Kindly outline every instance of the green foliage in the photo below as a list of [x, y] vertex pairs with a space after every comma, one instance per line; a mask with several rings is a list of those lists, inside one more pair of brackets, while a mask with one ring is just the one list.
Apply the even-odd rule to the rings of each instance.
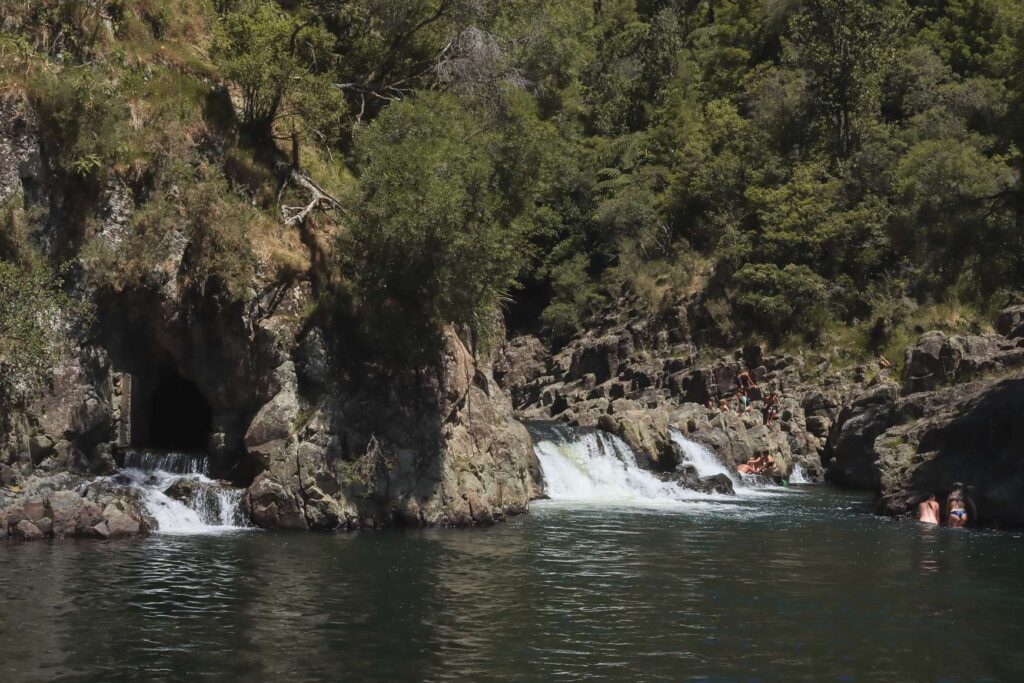
[[58, 172], [69, 177], [97, 181], [104, 170], [121, 159], [128, 111], [115, 83], [106, 79], [102, 73], [89, 67], [74, 67], [57, 71], [41, 70], [35, 73], [29, 83], [29, 92], [40, 123], [40, 137], [48, 158]]
[[385, 354], [400, 358], [435, 349], [442, 328], [446, 323], [466, 324], [480, 332], [495, 302], [507, 295], [522, 262], [522, 228], [517, 211], [499, 182], [500, 171], [496, 135], [451, 96], [424, 94], [389, 107], [373, 124], [357, 131], [356, 146], [362, 194], [349, 245], [355, 260], [355, 281], [371, 329]]
[[[3, 88], [27, 93], [39, 118], [45, 162], [59, 183], [47, 209], [62, 220], [58, 243], [84, 247], [90, 274], [112, 289], [154, 286], [168, 264], [182, 260], [182, 285], [244, 299], [255, 278], [300, 277], [311, 271], [324, 300], [344, 300], [387, 359], [415, 364], [428, 357], [444, 325], [468, 325], [483, 335], [502, 305], [517, 331], [539, 331], [559, 343], [584, 328], [604, 297], [632, 291], [654, 310], [699, 292], [722, 343], [760, 337], [781, 343], [795, 336], [884, 349], [909, 318], [893, 311], [953, 302], [979, 317], [1024, 291], [1024, 17], [1018, 0], [822, 0], [818, 2], [743, 0], [514, 0], [494, 4], [475, 0], [254, 0], [99, 2], [20, 0], [0, 7]], [[307, 202], [306, 190], [282, 180], [288, 139], [293, 163], [342, 201], [330, 216], [314, 210], [300, 226], [282, 225], [279, 205]], [[112, 179], [129, 186], [137, 204], [122, 243], [97, 232], [103, 190]], [[19, 237], [0, 244], [5, 254], [19, 253], [43, 207], [7, 210]], [[314, 147], [300, 165], [299, 144]]]
[[61, 334], [67, 324], [67, 313], [72, 307], [70, 301], [61, 290], [61, 280], [54, 278], [52, 273], [42, 266], [27, 266], [0, 258], [0, 406], [22, 399], [45, 380], [59, 359]]
[[201, 167], [195, 171], [183, 168], [167, 176], [165, 183], [143, 207], [134, 213], [125, 234], [118, 243], [112, 244], [103, 236], [95, 237], [83, 250], [83, 259], [98, 286], [118, 292], [135, 288], [160, 287], [167, 276], [184, 278], [178, 284], [194, 287], [198, 291], [224, 292], [231, 298], [245, 299], [255, 281], [257, 263], [253, 248], [253, 239], [266, 219], [230, 189], [224, 177], [212, 169]]
[[908, 9], [905, 0], [819, 0], [804, 5], [803, 10], [793, 19], [788, 43], [793, 54], [793, 61], [802, 67], [810, 77], [815, 106], [819, 111], [821, 125], [827, 132], [830, 147], [841, 159], [852, 153], [860, 117], [872, 115], [881, 97], [880, 86], [883, 71], [894, 61], [896, 54], [896, 40], [908, 25]]
[[748, 316], [755, 329], [764, 331], [776, 342], [790, 334], [799, 334], [813, 337], [829, 318], [827, 307], [828, 299], [827, 282], [806, 266], [789, 264], [783, 268], [768, 264], [746, 265], [736, 273], [734, 280], [737, 291], [735, 305], [741, 314]]
[[242, 101], [241, 120], [256, 135], [269, 136], [276, 133], [283, 136], [301, 135], [329, 143], [337, 141], [345, 103], [330, 77], [332, 35], [313, 17], [306, 19], [284, 11], [273, 0], [245, 0], [224, 15], [217, 25], [212, 46], [212, 54], [223, 75], [238, 86]]
[[587, 311], [599, 301], [599, 295], [587, 272], [588, 261], [581, 253], [555, 265], [549, 270], [553, 291], [552, 301], [542, 312], [541, 323], [550, 337], [557, 342], [564, 342], [580, 329]]

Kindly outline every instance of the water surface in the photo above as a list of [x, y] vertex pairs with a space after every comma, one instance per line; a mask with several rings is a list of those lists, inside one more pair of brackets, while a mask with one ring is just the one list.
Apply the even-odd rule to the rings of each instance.
[[291, 534], [251, 531], [205, 536], [159, 535], [127, 542], [66, 541], [0, 545], [4, 581], [0, 585], [0, 681], [257, 680], [319, 681], [824, 680], [1017, 681], [1024, 677], [1024, 539], [1020, 534], [940, 529], [872, 517], [864, 500], [821, 487], [801, 487], [733, 501], [706, 500], [645, 507], [552, 502], [535, 504], [529, 515], [490, 529], [365, 532], [348, 535]]

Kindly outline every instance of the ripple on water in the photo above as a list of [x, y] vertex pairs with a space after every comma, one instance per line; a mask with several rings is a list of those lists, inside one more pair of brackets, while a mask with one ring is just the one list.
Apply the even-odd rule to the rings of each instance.
[[1018, 643], [1024, 638], [1024, 588], [1018, 578], [1023, 540], [1020, 534], [960, 533], [865, 515], [866, 502], [822, 489], [780, 491], [771, 496], [730, 502], [708, 501], [657, 509], [542, 503], [529, 515], [491, 529], [359, 533], [341, 536], [256, 533], [222, 536], [155, 536], [131, 542], [71, 542], [4, 545], [5, 581], [0, 584], [0, 638], [7, 646], [0, 664], [0, 680], [269, 680], [615, 680], [744, 679], [754, 672], [766, 679], [926, 680], [1019, 680], [1024, 662]]

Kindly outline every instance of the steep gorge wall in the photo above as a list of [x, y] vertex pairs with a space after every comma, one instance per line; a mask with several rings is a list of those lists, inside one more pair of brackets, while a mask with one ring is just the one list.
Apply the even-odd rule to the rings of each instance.
[[[91, 477], [114, 472], [124, 447], [156, 447], [154, 422], [182, 415], [207, 415], [208, 424], [198, 428], [214, 474], [249, 487], [245, 502], [254, 522], [269, 528], [335, 529], [390, 525], [482, 525], [524, 511], [540, 490], [539, 470], [528, 432], [513, 419], [509, 400], [493, 381], [488, 359], [475, 359], [453, 330], [446, 334], [444, 352], [434, 367], [392, 373], [354, 364], [338, 353], [347, 330], [309, 326], [308, 315], [314, 295], [306, 280], [251, 282], [240, 300], [190, 278], [185, 247], [167, 250], [147, 275], [145, 287], [117, 291], [92, 288], [88, 263], [75, 259], [67, 287], [96, 301], [95, 323], [75, 333], [54, 329], [62, 344], [62, 358], [43, 393], [5, 411], [0, 433], [0, 537], [9, 532], [28, 538], [37, 535], [20, 522], [42, 524], [41, 535], [102, 535], [108, 517], [119, 531], [143, 532], [152, 524], [136, 499], [86, 491]], [[60, 216], [50, 211], [49, 171], [30, 107], [14, 96], [0, 101], [0, 199], [35, 208], [29, 239], [50, 260], [60, 260], [66, 248]], [[123, 246], [123, 228], [140, 199], [115, 176], [99, 196], [92, 236], [115, 253]], [[50, 524], [63, 491], [73, 492], [89, 512], [81, 523]], [[173, 398], [199, 404], [200, 411], [175, 404]], [[91, 505], [115, 506], [94, 516]], [[181, 432], [197, 430], [194, 425], [180, 424]], [[137, 524], [121, 524], [120, 513]]]

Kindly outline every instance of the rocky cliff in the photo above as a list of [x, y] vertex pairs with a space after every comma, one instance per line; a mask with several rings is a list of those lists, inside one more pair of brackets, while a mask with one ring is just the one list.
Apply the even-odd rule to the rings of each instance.
[[[529, 433], [513, 419], [510, 402], [493, 380], [489, 359], [474, 357], [454, 330], [447, 331], [438, 361], [417, 369], [392, 372], [346, 354], [349, 330], [315, 325], [308, 312], [315, 307], [314, 279], [273, 268], [258, 249], [251, 279], [229, 293], [216, 277], [199, 282], [194, 273], [195, 246], [184, 220], [172, 228], [133, 286], [113, 286], [101, 271], [132, 247], [123, 228], [145, 198], [116, 172], [94, 195], [86, 234], [72, 235], [52, 181], [53, 175], [31, 106], [17, 95], [0, 98], [0, 201], [27, 217], [30, 244], [51, 262], [72, 257], [68, 289], [95, 302], [94, 315], [80, 330], [52, 329], [63, 350], [42, 391], [6, 408], [0, 418], [0, 536], [111, 536], [145, 532], [152, 524], [134, 491], [103, 478], [115, 472], [127, 448], [198, 450], [209, 454], [211, 475], [248, 489], [243, 502], [254, 523], [269, 528], [332, 529], [390, 525], [483, 525], [523, 511], [542, 488]], [[109, 259], [91, 259], [80, 249], [86, 240]], [[206, 140], [203, 154], [218, 154], [217, 141]], [[297, 240], [280, 248], [310, 250]]]
[[[680, 464], [669, 433], [672, 428], [714, 449], [726, 464], [734, 466], [765, 452], [775, 459], [778, 474], [785, 479], [797, 465], [811, 479], [822, 479], [821, 457], [831, 427], [848, 392], [867, 381], [863, 368], [836, 372], [823, 357], [767, 356], [758, 345], [726, 354], [699, 348], [691, 341], [683, 306], [669, 313], [645, 317], [627, 300], [622, 300], [600, 326], [576, 338], [555, 354], [546, 354], [540, 341], [530, 336], [510, 340], [495, 366], [497, 380], [509, 391], [519, 415], [525, 419], [555, 419], [586, 427], [597, 427], [622, 437], [644, 460], [641, 465], [662, 473], [672, 471]], [[736, 396], [742, 371], [749, 369], [757, 387], [750, 391], [750, 410], [737, 411]], [[776, 420], [767, 421], [765, 398], [772, 391], [779, 393], [781, 403]], [[729, 409], [717, 408], [724, 398]]]
[[896, 515], [912, 514], [920, 500], [932, 492], [942, 499], [953, 489], [964, 485], [977, 503], [978, 523], [1024, 525], [1024, 472], [1020, 458], [1024, 402], [1024, 342], [1018, 333], [1022, 307], [1015, 307], [1000, 314], [998, 329], [1006, 335], [947, 336], [938, 332], [926, 333], [906, 354], [902, 384], [887, 383], [853, 395], [843, 411], [829, 441], [827, 466], [830, 479], [841, 484], [878, 492], [880, 513]]

